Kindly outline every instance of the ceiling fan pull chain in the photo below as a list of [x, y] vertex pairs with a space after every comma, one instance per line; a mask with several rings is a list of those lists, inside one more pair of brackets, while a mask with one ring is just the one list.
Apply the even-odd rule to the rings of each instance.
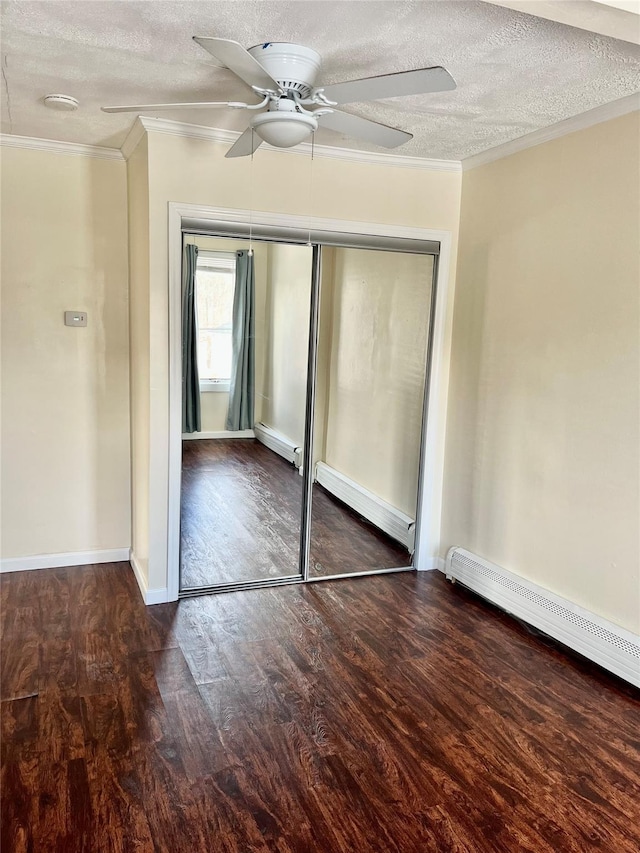
[[250, 185], [249, 190], [249, 249], [248, 253], [249, 257], [253, 257], [252, 234], [253, 204], [253, 172], [254, 150], [254, 134], [255, 132], [252, 126], [251, 131], [251, 143], [250, 168], [249, 181]]
[[310, 172], [309, 195], [309, 219], [308, 242], [308, 246], [312, 247], [312, 242], [311, 237], [312, 233], [313, 209], [313, 195], [314, 161], [315, 139], [315, 130], [311, 135], [311, 157]]

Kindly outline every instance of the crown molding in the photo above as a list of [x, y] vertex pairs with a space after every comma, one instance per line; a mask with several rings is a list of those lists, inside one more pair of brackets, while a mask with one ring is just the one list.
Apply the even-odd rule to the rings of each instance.
[[[434, 171], [461, 172], [461, 161], [443, 160], [402, 156], [384, 153], [372, 152], [315, 144], [313, 148], [314, 157], [320, 159], [334, 159], [351, 162]], [[125, 156], [130, 156], [126, 151], [132, 151], [139, 142], [138, 133], [135, 128], [138, 124], [147, 131], [203, 140], [228, 145], [232, 145], [241, 134], [237, 132], [163, 119], [139, 116], [130, 134], [136, 145], [131, 147], [128, 136], [122, 149]], [[311, 155], [312, 147], [311, 143], [302, 143], [292, 148], [282, 149], [270, 146], [264, 142], [263, 149], [287, 155]]]
[[60, 154], [91, 157], [100, 159], [117, 160], [123, 160], [124, 156], [120, 149], [54, 140], [8, 134], [0, 134], [0, 145], [7, 147], [54, 152]]
[[462, 168], [464, 172], [509, 156], [516, 153], [595, 125], [627, 114], [640, 109], [640, 92], [630, 95], [579, 114], [544, 128], [540, 129], [497, 146], [478, 153], [462, 160]]
[[[364, 151], [333, 146], [317, 145], [313, 147], [314, 157], [321, 159], [334, 159], [349, 162], [433, 171], [453, 172], [468, 171], [527, 149], [640, 109], [640, 93], [634, 93], [507, 142], [466, 158], [462, 161], [433, 159]], [[138, 116], [120, 149], [100, 146], [0, 133], [0, 146], [56, 152], [61, 154], [118, 160], [128, 159], [148, 131], [184, 137], [200, 139], [215, 143], [230, 145], [241, 135], [237, 132], [163, 119]], [[290, 149], [280, 149], [264, 144], [265, 149], [282, 154], [311, 156], [311, 143], [303, 143]]]
[[120, 150], [124, 158], [128, 160], [144, 137], [146, 132], [146, 127], [141, 117], [136, 117], [136, 118]]

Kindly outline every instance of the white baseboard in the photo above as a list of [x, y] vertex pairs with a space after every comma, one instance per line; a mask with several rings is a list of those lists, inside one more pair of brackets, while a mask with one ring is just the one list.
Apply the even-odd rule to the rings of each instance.
[[317, 462], [315, 478], [318, 483], [343, 502], [390, 536], [405, 546], [412, 553], [414, 549], [415, 531], [415, 520], [410, 517], [323, 462]]
[[418, 571], [428, 571], [439, 570], [443, 572], [445, 571], [446, 563], [446, 559], [439, 557], [434, 557], [425, 561], [423, 565], [416, 567]]
[[146, 579], [146, 573], [143, 569], [140, 562], [131, 549], [128, 553], [128, 559], [130, 563], [142, 595], [143, 600], [146, 605], [151, 605], [164, 603], [168, 602], [168, 592], [167, 588], [149, 588]]
[[523, 620], [587, 658], [634, 685], [640, 687], [640, 636], [633, 633], [569, 601], [462, 548], [451, 548], [447, 557], [445, 571], [447, 578], [456, 580], [506, 611]]
[[129, 548], [112, 549], [46, 554], [35, 555], [26, 557], [8, 558], [0, 560], [0, 573], [77, 566], [113, 562], [129, 562]]
[[268, 426], [263, 423], [258, 423], [254, 425], [255, 438], [267, 447], [293, 464], [300, 465], [300, 461], [301, 449], [291, 439]]
[[250, 430], [241, 430], [233, 431], [229, 430], [213, 431], [205, 431], [190, 433], [182, 433], [182, 440], [216, 439], [245, 438], [255, 438], [256, 436], [254, 430], [248, 429]]

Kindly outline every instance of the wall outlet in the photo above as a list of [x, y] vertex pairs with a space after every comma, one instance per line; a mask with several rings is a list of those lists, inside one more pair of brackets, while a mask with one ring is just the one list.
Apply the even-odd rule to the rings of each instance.
[[65, 326], [82, 327], [87, 327], [87, 313], [82, 311], [64, 311], [64, 316]]

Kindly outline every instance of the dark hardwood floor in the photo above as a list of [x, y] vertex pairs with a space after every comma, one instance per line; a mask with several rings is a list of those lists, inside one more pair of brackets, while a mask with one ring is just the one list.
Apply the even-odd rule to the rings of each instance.
[[310, 555], [310, 577], [314, 578], [387, 568], [412, 567], [412, 557], [406, 548], [352, 510], [317, 483], [313, 483]]
[[410, 573], [222, 594], [145, 608], [127, 564], [13, 573], [2, 576], [2, 852], [131, 853], [473, 853], [636, 853], [640, 847], [640, 705], [636, 691], [583, 660], [563, 652], [436, 573]]
[[[298, 574], [298, 556], [302, 502], [302, 479], [295, 467], [254, 439], [215, 439], [183, 441], [181, 512], [181, 568], [182, 588], [187, 589], [218, 584], [270, 579]], [[411, 566], [411, 558], [406, 549], [340, 502], [316, 484], [313, 491], [311, 558], [311, 574], [315, 577], [381, 568]]]
[[184, 440], [182, 454], [181, 524], [181, 587], [186, 588], [271, 578], [297, 574], [302, 494], [302, 479], [292, 465], [254, 439]]

